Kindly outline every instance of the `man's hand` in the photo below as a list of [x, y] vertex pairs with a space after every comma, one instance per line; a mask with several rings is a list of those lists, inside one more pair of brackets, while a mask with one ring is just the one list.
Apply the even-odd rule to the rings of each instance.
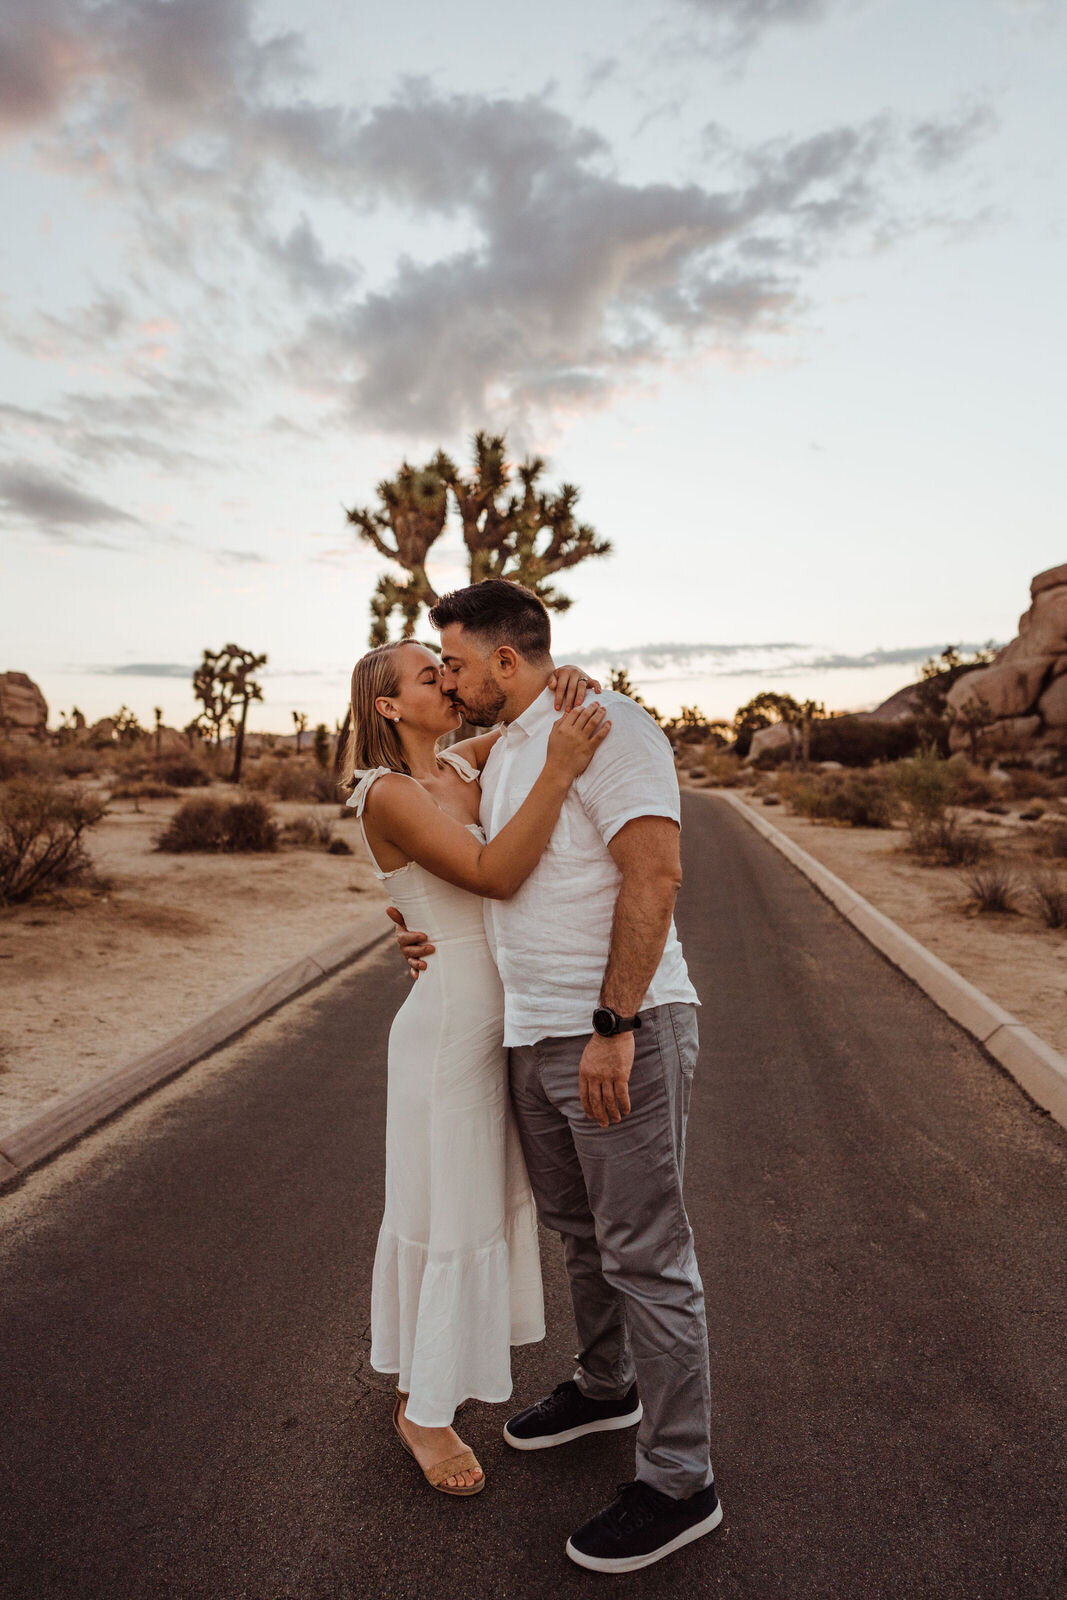
[[620, 1122], [631, 1111], [628, 1084], [633, 1062], [635, 1045], [633, 1032], [627, 1032], [608, 1038], [593, 1033], [583, 1052], [580, 1064], [580, 1096], [583, 1109], [588, 1117], [601, 1127]]
[[403, 914], [395, 907], [389, 905], [386, 909], [387, 916], [397, 925], [396, 940], [402, 954], [407, 961], [409, 969], [409, 977], [413, 980], [417, 979], [419, 972], [426, 969], [426, 957], [435, 952], [435, 946], [429, 942], [425, 933], [407, 929]]

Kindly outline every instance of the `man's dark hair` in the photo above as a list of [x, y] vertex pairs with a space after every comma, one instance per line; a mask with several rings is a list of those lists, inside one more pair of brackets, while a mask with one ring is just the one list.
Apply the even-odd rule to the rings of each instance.
[[526, 659], [538, 661], [550, 654], [551, 632], [548, 612], [539, 598], [524, 586], [507, 580], [489, 579], [451, 592], [441, 597], [429, 611], [429, 621], [438, 630], [456, 623], [478, 636], [490, 651], [505, 643]]

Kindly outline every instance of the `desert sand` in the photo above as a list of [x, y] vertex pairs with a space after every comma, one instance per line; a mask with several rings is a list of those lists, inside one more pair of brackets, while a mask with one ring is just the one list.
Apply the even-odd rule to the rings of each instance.
[[[857, 829], [818, 823], [790, 814], [785, 804], [765, 809], [760, 798], [748, 791], [734, 790], [736, 794], [950, 966], [1017, 1017], [1054, 1048], [1067, 1056], [1067, 930], [1046, 929], [1036, 918], [1011, 914], [977, 914], [968, 907], [968, 892], [957, 869], [919, 865], [903, 851], [905, 835], [901, 827], [885, 830]], [[979, 813], [965, 813], [967, 823], [1003, 837], [1007, 846], [1022, 842], [1029, 826], [1013, 817], [992, 819]]]
[[156, 1046], [269, 973], [355, 925], [387, 929], [384, 894], [369, 868], [355, 821], [338, 819], [338, 806], [273, 802], [280, 823], [310, 812], [334, 822], [334, 835], [349, 842], [353, 856], [331, 856], [321, 849], [283, 847], [276, 853], [256, 855], [163, 854], [153, 850], [153, 841], [179, 800], [112, 801], [108, 817], [85, 836], [95, 871], [109, 887], [78, 886], [48, 899], [0, 911], [0, 1128], [22, 1120], [46, 1104]]

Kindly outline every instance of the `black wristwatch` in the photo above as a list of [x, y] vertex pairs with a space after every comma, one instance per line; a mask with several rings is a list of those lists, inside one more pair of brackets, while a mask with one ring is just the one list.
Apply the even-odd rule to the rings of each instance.
[[603, 1037], [612, 1037], [625, 1032], [633, 1031], [642, 1027], [640, 1016], [626, 1017], [620, 1016], [612, 1007], [600, 1006], [594, 1010], [592, 1020], [594, 1032]]

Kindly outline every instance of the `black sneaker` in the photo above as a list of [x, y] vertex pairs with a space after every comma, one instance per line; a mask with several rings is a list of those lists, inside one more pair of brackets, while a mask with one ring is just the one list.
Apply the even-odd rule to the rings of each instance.
[[654, 1563], [713, 1530], [721, 1523], [723, 1514], [714, 1483], [687, 1499], [675, 1499], [638, 1480], [620, 1486], [617, 1500], [581, 1527], [566, 1543], [566, 1552], [573, 1561], [587, 1569], [615, 1573], [630, 1572]]
[[572, 1379], [559, 1384], [551, 1394], [511, 1418], [503, 1428], [504, 1439], [514, 1448], [525, 1451], [544, 1449], [564, 1444], [588, 1434], [628, 1428], [641, 1420], [643, 1409], [634, 1383], [620, 1400], [598, 1401], [585, 1397]]

